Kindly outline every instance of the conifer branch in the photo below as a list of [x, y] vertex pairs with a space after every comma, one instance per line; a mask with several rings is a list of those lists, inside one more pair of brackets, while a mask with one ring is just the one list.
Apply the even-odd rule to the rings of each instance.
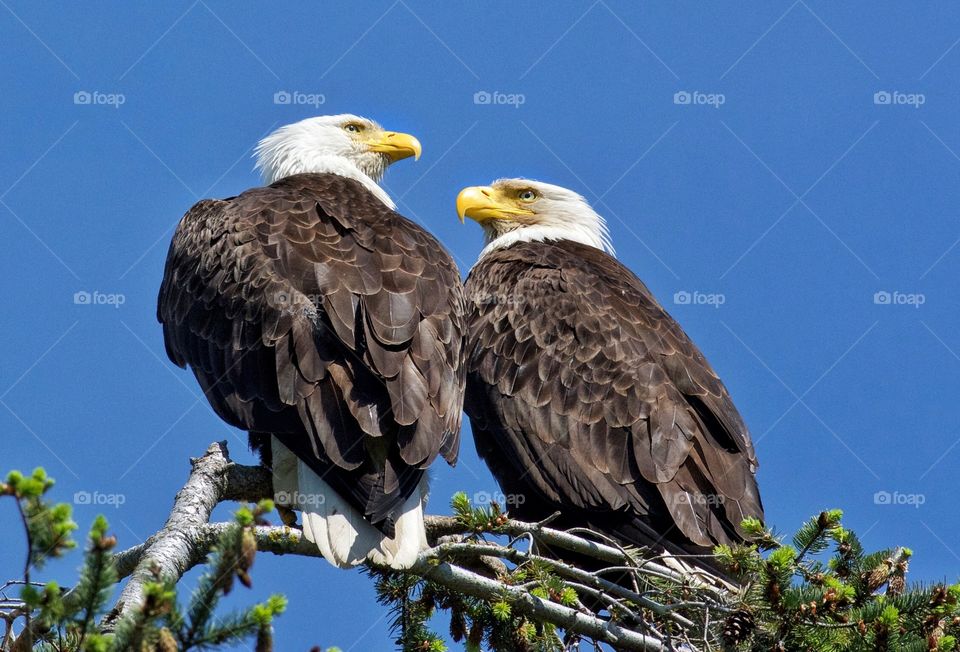
[[[445, 641], [429, 629], [436, 610], [450, 612], [450, 636], [470, 648], [572, 650], [583, 639], [606, 643], [618, 650], [664, 651], [830, 649], [866, 651], [886, 649], [955, 650], [960, 632], [960, 585], [907, 586], [905, 579], [912, 551], [902, 547], [866, 554], [858, 538], [842, 526], [840, 510], [824, 512], [803, 525], [788, 545], [755, 519], [742, 524], [751, 537], [745, 545], [717, 547], [715, 561], [727, 568], [736, 585], [694, 569], [684, 558], [631, 550], [588, 530], [561, 531], [549, 527], [549, 521], [530, 523], [511, 519], [495, 505], [475, 507], [460, 493], [453, 499], [454, 516], [426, 516], [429, 547], [407, 571], [369, 567], [381, 604], [393, 611], [397, 645], [404, 650], [444, 651]], [[213, 608], [205, 602], [227, 592], [235, 577], [246, 584], [253, 551], [320, 558], [319, 550], [294, 527], [267, 524], [258, 517], [269, 507], [238, 513], [238, 522], [208, 523], [215, 505], [228, 500], [258, 501], [273, 494], [268, 470], [231, 463], [224, 443], [217, 443], [192, 462], [192, 470], [162, 529], [143, 543], [116, 554], [101, 522], [92, 529], [85, 571], [76, 587], [63, 593], [56, 585], [25, 586], [23, 608], [41, 614], [59, 611], [74, 614], [70, 631], [82, 638], [97, 638], [113, 628], [118, 644], [137, 646], [149, 639], [188, 649], [255, 635], [259, 651], [272, 646], [271, 618], [284, 609], [279, 595], [247, 612], [212, 622]], [[30, 526], [31, 550], [50, 545], [53, 556], [69, 548], [70, 514], [44, 503], [41, 496], [52, 483], [39, 471], [29, 479], [11, 476], [0, 488], [19, 499]], [[24, 652], [48, 634], [49, 623], [35, 617], [26, 631], [13, 641], [11, 622], [24, 614], [11, 601], [0, 652]], [[187, 611], [179, 612], [174, 587], [186, 571], [207, 561], [212, 550], [218, 550]], [[93, 614], [102, 612], [104, 583], [129, 579], [110, 618], [93, 627]], [[591, 560], [589, 569], [564, 560], [566, 553]]]

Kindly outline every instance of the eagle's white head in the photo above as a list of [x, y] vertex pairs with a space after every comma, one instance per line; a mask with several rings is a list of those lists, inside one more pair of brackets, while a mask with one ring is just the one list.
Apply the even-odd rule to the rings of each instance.
[[566, 188], [542, 182], [524, 179], [499, 179], [489, 186], [475, 186], [462, 189], [457, 198], [457, 209], [461, 222], [466, 216], [478, 222], [484, 230], [487, 245], [481, 254], [519, 242], [534, 241], [569, 240], [589, 245], [614, 255], [606, 221], [589, 205], [584, 197]]
[[260, 141], [256, 149], [257, 166], [267, 184], [291, 175], [303, 173], [331, 173], [356, 179], [365, 185], [390, 207], [393, 203], [378, 184], [389, 164], [411, 156], [419, 158], [422, 149], [419, 141], [412, 135], [384, 130], [381, 126], [372, 120], [348, 114], [314, 117], [281, 127]]

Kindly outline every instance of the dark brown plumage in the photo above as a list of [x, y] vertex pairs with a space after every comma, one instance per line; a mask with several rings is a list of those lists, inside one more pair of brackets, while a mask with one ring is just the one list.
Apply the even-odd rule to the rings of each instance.
[[231, 425], [250, 431], [252, 443], [268, 450], [272, 434], [389, 537], [402, 502], [411, 495], [438, 453], [452, 464], [457, 458], [464, 382], [463, 371], [464, 300], [458, 271], [449, 254], [430, 234], [383, 204], [357, 181], [331, 174], [298, 174], [229, 199], [200, 201], [184, 216], [171, 243], [157, 309], [169, 358], [181, 367], [189, 365], [216, 413]]
[[660, 547], [676, 552], [703, 554], [716, 544], [742, 540], [741, 519], [764, 514], [755, 478], [757, 462], [749, 434], [725, 387], [694, 344], [633, 273], [600, 249], [566, 240], [542, 242], [522, 242], [488, 252], [473, 268], [466, 283], [468, 310], [468, 376], [465, 409], [470, 418], [478, 451], [512, 500], [511, 515], [534, 521], [561, 511], [555, 525], [588, 527], [627, 544]]

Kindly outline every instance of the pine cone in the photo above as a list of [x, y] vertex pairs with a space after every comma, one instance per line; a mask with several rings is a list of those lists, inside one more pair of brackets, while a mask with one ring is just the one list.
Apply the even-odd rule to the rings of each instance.
[[902, 595], [905, 589], [905, 576], [901, 573], [896, 573], [889, 579], [888, 584], [887, 595], [894, 597]]
[[456, 607], [451, 608], [450, 625], [450, 634], [454, 642], [461, 642], [467, 635], [467, 622], [463, 610]]
[[479, 649], [484, 637], [485, 631], [481, 621], [477, 620], [474, 620], [470, 628], [467, 639], [468, 643], [468, 648], [472, 646]]
[[928, 602], [928, 608], [932, 610], [945, 604], [949, 595], [945, 587], [941, 585], [933, 588], [931, 596]]
[[159, 652], [177, 652], [179, 648], [177, 643], [171, 632], [166, 628], [162, 628], [159, 633], [156, 650]]
[[724, 643], [728, 646], [733, 647], [745, 641], [755, 629], [756, 624], [753, 615], [745, 609], [740, 609], [729, 615], [724, 624], [722, 635]]
[[890, 572], [889, 565], [885, 562], [881, 562], [867, 575], [866, 582], [867, 589], [871, 592], [875, 591], [881, 587], [889, 578]]

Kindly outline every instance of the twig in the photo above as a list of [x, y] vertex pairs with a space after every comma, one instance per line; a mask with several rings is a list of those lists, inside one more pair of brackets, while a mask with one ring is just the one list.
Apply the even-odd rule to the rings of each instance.
[[560, 575], [597, 590], [629, 600], [671, 620], [686, 628], [694, 628], [694, 622], [674, 612], [669, 608], [621, 586], [558, 560], [524, 552], [513, 548], [480, 544], [445, 544], [433, 549], [438, 557], [462, 554], [499, 556], [515, 563], [535, 561], [550, 566]]
[[661, 652], [664, 648], [660, 640], [649, 636], [628, 630], [594, 616], [588, 616], [568, 607], [539, 598], [527, 592], [478, 575], [445, 562], [434, 565], [422, 558], [410, 571], [425, 578], [466, 594], [485, 599], [498, 596], [506, 599], [515, 611], [540, 621], [553, 623], [569, 632], [575, 632], [612, 645], [621, 650]]
[[[675, 610], [679, 608], [724, 608], [728, 596], [715, 587], [691, 585], [689, 577], [654, 560], [640, 559], [614, 542], [610, 545], [545, 526], [551, 518], [534, 524], [511, 519], [491, 533], [511, 536], [510, 546], [463, 540], [475, 534], [454, 517], [426, 516], [425, 525], [431, 546], [408, 572], [461, 593], [488, 600], [507, 600], [516, 612], [541, 622], [550, 622], [574, 636], [581, 636], [609, 644], [620, 650], [666, 651], [674, 649], [670, 633], [662, 632], [627, 605], [637, 606], [669, 621], [688, 634], [699, 625]], [[226, 500], [255, 501], [273, 495], [270, 472], [260, 467], [237, 465], [230, 461], [225, 442], [212, 444], [201, 458], [192, 460], [192, 473], [177, 495], [164, 527], [141, 544], [113, 555], [119, 579], [129, 578], [113, 611], [100, 626], [109, 632], [119, 619], [142, 604], [144, 585], [159, 576], [175, 583], [192, 567], [202, 563], [229, 523], [208, 523], [215, 505]], [[507, 571], [501, 559], [514, 563], [536, 562], [549, 566], [553, 572], [586, 593], [620, 609], [651, 634], [636, 632], [605, 618], [531, 595], [527, 587], [507, 584], [496, 579]], [[601, 572], [588, 572], [559, 560], [512, 547], [517, 541], [526, 537], [533, 543], [586, 556], [631, 574], [661, 580], [693, 592], [702, 599], [667, 605], [604, 578]], [[301, 530], [286, 526], [259, 526], [253, 529], [259, 551], [320, 558], [319, 548], [304, 539]], [[480, 572], [453, 562], [461, 560], [475, 562]], [[75, 599], [72, 590], [63, 596], [65, 601]], [[32, 627], [20, 635], [33, 637]]]
[[[19, 499], [15, 501], [17, 508], [26, 536], [27, 551], [23, 574], [23, 585], [28, 586], [32, 585], [30, 570], [33, 563], [33, 542], [28, 520], [21, 501]], [[26, 649], [32, 648], [34, 636], [32, 626], [32, 616], [30, 608], [24, 611], [25, 625], [24, 633], [26, 637], [23, 643]], [[19, 638], [14, 648], [19, 648]]]

